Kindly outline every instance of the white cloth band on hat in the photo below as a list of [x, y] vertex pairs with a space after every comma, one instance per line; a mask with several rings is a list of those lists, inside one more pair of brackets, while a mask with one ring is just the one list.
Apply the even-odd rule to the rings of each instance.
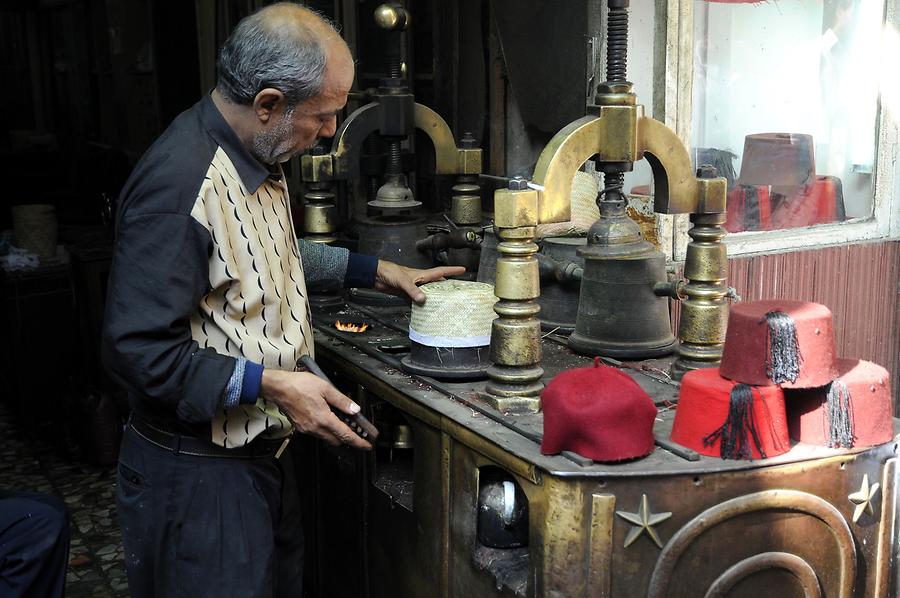
[[410, 340], [423, 345], [433, 347], [463, 348], [474, 347], [483, 347], [490, 345], [490, 335], [484, 336], [450, 337], [440, 337], [423, 335], [410, 328], [409, 333]]

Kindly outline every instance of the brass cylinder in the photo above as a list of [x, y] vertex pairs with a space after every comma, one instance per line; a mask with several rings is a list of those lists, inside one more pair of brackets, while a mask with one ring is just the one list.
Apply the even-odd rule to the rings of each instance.
[[[496, 338], [498, 342], [493, 345], [490, 354], [491, 362], [512, 366], [526, 366], [533, 365], [539, 362], [541, 357], [540, 344], [535, 345], [531, 341], [535, 336], [540, 337], [540, 322], [531, 316], [526, 319], [497, 318], [492, 324], [492, 338]], [[536, 314], [538, 310], [534, 309], [531, 313]]]
[[[532, 257], [524, 258], [512, 257], [498, 259], [495, 290], [498, 297], [514, 300], [528, 300], [535, 299], [540, 295], [539, 276], [539, 268], [537, 260]], [[506, 243], [501, 243], [497, 248], [502, 252]], [[532, 244], [536, 251], [538, 246]]]
[[303, 205], [304, 219], [303, 231], [305, 239], [312, 242], [325, 243], [333, 243], [336, 239], [334, 234], [337, 229], [339, 216], [336, 204], [336, 196], [330, 183], [323, 183], [308, 183]]
[[478, 184], [478, 176], [468, 175], [460, 175], [451, 190], [450, 219], [459, 226], [479, 225], [482, 219], [481, 200], [481, 188]]
[[307, 234], [330, 234], [334, 232], [336, 228], [337, 212], [336, 206], [332, 204], [316, 203], [314, 204], [306, 204], [304, 207], [304, 221]]

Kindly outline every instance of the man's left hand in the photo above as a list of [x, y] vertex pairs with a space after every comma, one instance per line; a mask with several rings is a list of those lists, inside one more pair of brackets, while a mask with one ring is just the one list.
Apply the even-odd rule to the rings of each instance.
[[448, 276], [457, 276], [463, 274], [466, 270], [461, 266], [453, 266], [437, 267], [425, 270], [406, 267], [389, 261], [379, 260], [377, 268], [374, 288], [379, 291], [399, 295], [405, 295], [418, 304], [423, 304], [426, 298], [425, 293], [419, 289], [418, 285], [441, 280]]

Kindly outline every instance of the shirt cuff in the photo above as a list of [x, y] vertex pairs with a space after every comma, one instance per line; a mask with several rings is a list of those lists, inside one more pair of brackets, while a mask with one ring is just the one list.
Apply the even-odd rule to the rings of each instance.
[[240, 394], [240, 404], [252, 404], [256, 402], [259, 396], [261, 384], [261, 379], [264, 368], [263, 365], [250, 361], [246, 360], [242, 386]]
[[240, 357], [235, 359], [235, 365], [224, 392], [224, 408], [231, 408], [238, 405], [242, 389], [244, 376], [246, 371], [247, 360]]
[[350, 252], [348, 257], [346, 274], [344, 280], [344, 288], [370, 288], [374, 286], [378, 263], [378, 258], [371, 256]]

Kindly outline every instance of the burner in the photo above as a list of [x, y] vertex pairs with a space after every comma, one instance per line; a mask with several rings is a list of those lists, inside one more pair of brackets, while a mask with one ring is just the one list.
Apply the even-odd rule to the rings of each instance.
[[369, 324], [366, 322], [344, 322], [337, 320], [333, 324], [336, 329], [344, 332], [355, 333], [364, 333], [369, 328]]

